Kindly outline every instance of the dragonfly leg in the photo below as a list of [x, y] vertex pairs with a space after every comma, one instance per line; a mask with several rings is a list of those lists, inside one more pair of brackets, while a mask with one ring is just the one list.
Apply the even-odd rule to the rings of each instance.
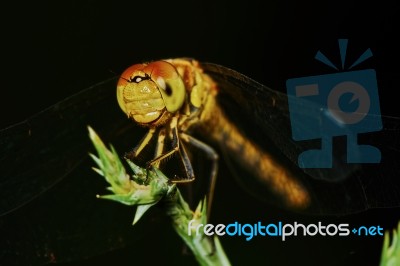
[[185, 168], [186, 178], [179, 178], [176, 176], [172, 179], [169, 180], [174, 183], [186, 183], [191, 182], [195, 179], [194, 176], [194, 172], [190, 160], [188, 156], [185, 148], [181, 142], [179, 138], [176, 125], [171, 128], [172, 149], [167, 152], [163, 153], [164, 149], [164, 142], [166, 135], [165, 129], [161, 129], [158, 135], [157, 148], [156, 146], [155, 158], [147, 163], [146, 167], [148, 171], [152, 167], [159, 167], [160, 162], [165, 159], [169, 157], [175, 153], [178, 152], [183, 164], [184, 168]]
[[125, 155], [124, 157], [132, 161], [132, 160], [136, 158], [143, 149], [148, 145], [150, 141], [153, 137], [155, 132], [155, 128], [150, 128], [146, 135], [143, 138], [135, 148], [134, 148], [129, 152], [125, 153]]
[[181, 139], [187, 143], [203, 151], [212, 162], [211, 170], [210, 174], [209, 183], [208, 200], [207, 205], [207, 215], [208, 219], [210, 217], [211, 209], [216, 182], [218, 169], [218, 163], [219, 157], [216, 151], [210, 146], [191, 136], [184, 133], [181, 133]]
[[[163, 153], [164, 149], [165, 137], [166, 137], [165, 128], [163, 128], [159, 131], [156, 146], [155, 155], [154, 153], [154, 158], [156, 158], [160, 157]], [[152, 165], [154, 166], [158, 168], [159, 168], [160, 162], [161, 161], [157, 161]]]
[[194, 171], [185, 147], [183, 143], [181, 141], [180, 143], [179, 154], [186, 173], [186, 177], [185, 179], [179, 178], [176, 175], [175, 178], [172, 180], [170, 180], [174, 183], [186, 183], [194, 181], [195, 179]]
[[172, 142], [172, 149], [164, 153], [163, 152], [164, 148], [165, 130], [160, 130], [160, 132], [158, 136], [158, 141], [156, 151], [155, 158], [147, 162], [146, 167], [148, 171], [151, 167], [158, 167], [161, 161], [169, 157], [174, 154], [174, 153], [179, 152], [180, 147], [179, 142], [180, 144], [179, 140], [176, 127], [172, 127], [174, 128], [171, 128], [172, 137], [173, 141]]

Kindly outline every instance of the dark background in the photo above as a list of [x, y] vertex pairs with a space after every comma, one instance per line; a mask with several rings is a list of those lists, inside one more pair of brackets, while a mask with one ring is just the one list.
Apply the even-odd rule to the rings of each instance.
[[[399, 11], [398, 6], [380, 3], [372, 5], [350, 1], [338, 1], [323, 4], [298, 1], [274, 1], [264, 2], [244, 1], [236, 3], [229, 1], [181, 1], [158, 3], [146, 1], [46, 1], [38, 3], [17, 3], [12, 7], [2, 8], [1, 23], [1, 42], [2, 86], [0, 102], [0, 127], [4, 128], [28, 117], [74, 93], [121, 72], [129, 65], [148, 60], [178, 57], [192, 57], [202, 61], [218, 63], [235, 69], [275, 89], [284, 91], [287, 78], [330, 73], [334, 71], [313, 59], [316, 52], [321, 49], [334, 63], [339, 64], [337, 38], [349, 38], [348, 62], [352, 62], [369, 47], [375, 56], [361, 65], [359, 69], [374, 68], [377, 72], [382, 114], [398, 116], [397, 99], [392, 96], [398, 87], [399, 59], [398, 53]], [[223, 238], [222, 242], [234, 265], [242, 260], [266, 261], [273, 265], [291, 265], [295, 262], [323, 265], [363, 265], [364, 258], [376, 265], [379, 257], [382, 239], [318, 239], [305, 239], [301, 238], [283, 243], [275, 239], [257, 239], [249, 243], [242, 239], [232, 239]], [[246, 195], [236, 198], [226, 198], [242, 191], [233, 184], [229, 191], [223, 194], [217, 192], [215, 208], [219, 211], [214, 220], [227, 223], [239, 218], [250, 223], [268, 218], [272, 221], [302, 221], [314, 223], [320, 220], [372, 225], [381, 224], [391, 229], [400, 217], [398, 209], [381, 209], [344, 217], [309, 217], [259, 205]], [[151, 261], [155, 260], [153, 253], [178, 264], [181, 251], [179, 241], [171, 230], [166, 225], [161, 237], [175, 239], [162, 252], [144, 248], [140, 253]], [[84, 264], [108, 265], [115, 261], [133, 264], [134, 247], [129, 247], [77, 262]]]

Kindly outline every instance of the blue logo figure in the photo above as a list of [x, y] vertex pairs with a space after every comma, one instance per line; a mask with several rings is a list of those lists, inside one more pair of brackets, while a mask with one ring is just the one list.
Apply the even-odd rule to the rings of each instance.
[[[382, 129], [376, 74], [374, 69], [354, 71], [344, 71], [347, 43], [348, 39], [339, 39], [339, 46], [341, 58], [341, 67], [343, 72], [323, 75], [290, 79], [286, 82], [293, 140], [299, 141], [321, 139], [321, 149], [303, 151], [299, 156], [298, 163], [301, 168], [332, 168], [332, 137], [337, 136], [347, 136], [347, 163], [379, 163], [381, 159], [381, 154], [378, 148], [370, 145], [359, 145], [357, 139], [357, 134], [378, 131]], [[339, 69], [327, 58], [319, 50], [314, 58], [335, 69]], [[352, 68], [372, 56], [371, 50], [367, 49], [348, 69]]]

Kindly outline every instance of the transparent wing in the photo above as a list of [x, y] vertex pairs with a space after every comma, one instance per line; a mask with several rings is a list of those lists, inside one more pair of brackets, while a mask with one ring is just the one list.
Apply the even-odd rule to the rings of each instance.
[[[271, 153], [295, 173], [298, 178], [308, 190], [313, 199], [311, 205], [305, 212], [328, 214], [344, 214], [363, 210], [375, 207], [391, 207], [400, 205], [400, 181], [397, 177], [400, 172], [399, 162], [400, 154], [399, 132], [400, 119], [396, 117], [388, 117], [382, 116], [383, 130], [375, 132], [358, 134], [358, 142], [375, 146], [380, 150], [382, 158], [381, 163], [373, 163], [363, 164], [347, 163], [347, 146], [346, 137], [334, 136], [332, 144], [333, 163], [331, 167], [323, 168], [300, 168], [298, 158], [301, 153], [308, 150], [321, 148], [321, 139], [294, 141], [292, 127], [309, 135], [315, 135], [315, 130], [324, 130], [323, 124], [318, 124], [310, 129], [310, 124], [291, 121], [291, 116], [288, 103], [295, 104], [294, 110], [301, 112], [301, 116], [317, 122], [329, 119], [326, 108], [310, 101], [299, 99], [295, 99], [291, 96], [275, 91], [238, 72], [219, 65], [206, 63], [202, 65], [206, 72], [219, 84], [220, 90], [218, 98], [219, 102], [231, 120], [250, 138], [262, 148]], [[239, 182], [251, 193], [267, 201], [280, 202], [275, 198], [271, 197], [270, 190], [254, 179], [240, 178]], [[353, 134], [354, 130], [348, 127], [339, 128], [344, 136]], [[226, 153], [228, 160], [237, 160], [237, 155]], [[236, 168], [237, 164], [229, 163]], [[374, 119], [373, 113], [369, 119]], [[233, 169], [237, 173], [241, 170]], [[364, 130], [357, 128], [360, 132]]]
[[0, 163], [2, 167], [0, 182], [0, 188], [2, 195], [0, 203], [0, 216], [19, 208], [56, 184], [87, 157], [90, 145], [87, 139], [87, 125], [93, 125], [100, 133], [113, 132], [112, 135], [122, 134], [119, 129], [124, 124], [128, 124], [116, 107], [114, 83], [117, 82], [113, 79], [99, 84], [65, 100], [20, 123], [0, 131]]
[[20, 123], [0, 131], [0, 264], [11, 265], [40, 265], [50, 262], [64, 262], [86, 258], [119, 248], [136, 241], [142, 237], [140, 226], [133, 228], [131, 222], [133, 215], [132, 209], [96, 199], [95, 195], [105, 193], [106, 182], [90, 169], [94, 165], [88, 155], [89, 151], [94, 151], [88, 137], [87, 125], [92, 126], [104, 140], [113, 144], [121, 154], [134, 145], [142, 136], [143, 131], [133, 126], [118, 108], [115, 95], [116, 78], [96, 85], [66, 99]]

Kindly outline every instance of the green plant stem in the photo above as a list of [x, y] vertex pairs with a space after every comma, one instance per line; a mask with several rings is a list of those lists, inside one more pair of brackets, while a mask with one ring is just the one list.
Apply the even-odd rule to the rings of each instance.
[[170, 217], [174, 229], [192, 251], [200, 265], [231, 265], [223, 249], [219, 240], [216, 236], [212, 238], [206, 235], [200, 230], [199, 234], [193, 229], [197, 226], [192, 226], [189, 232], [188, 227], [190, 221], [193, 225], [206, 224], [207, 220], [206, 200], [200, 201], [194, 213], [185, 201], [176, 185], [170, 183], [168, 178], [158, 169], [154, 169], [149, 171], [136, 165], [129, 161], [127, 162], [134, 175], [128, 175], [114, 148], [108, 149], [94, 131], [89, 126], [89, 136], [96, 149], [98, 156], [91, 154], [92, 159], [94, 160], [98, 168], [93, 168], [97, 173], [103, 176], [110, 186], [107, 188], [113, 194], [98, 196], [98, 198], [106, 199], [116, 201], [129, 206], [137, 206], [137, 210], [133, 221], [133, 225], [138, 221], [149, 208], [163, 200], [166, 214]]

